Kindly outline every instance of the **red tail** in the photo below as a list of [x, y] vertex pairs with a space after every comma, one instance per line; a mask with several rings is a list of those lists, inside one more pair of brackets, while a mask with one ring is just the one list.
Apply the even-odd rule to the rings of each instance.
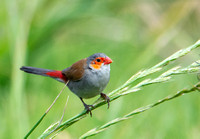
[[66, 81], [66, 79], [64, 75], [63, 75], [61, 71], [59, 71], [53, 70], [55, 71], [48, 72], [45, 74], [53, 78], [56, 78]]
[[46, 76], [53, 78], [61, 82], [66, 82], [67, 80], [65, 76], [63, 75], [61, 71], [60, 71], [45, 69], [30, 67], [26, 67], [24, 66], [20, 68], [22, 71], [26, 71], [25, 72], [39, 75]]

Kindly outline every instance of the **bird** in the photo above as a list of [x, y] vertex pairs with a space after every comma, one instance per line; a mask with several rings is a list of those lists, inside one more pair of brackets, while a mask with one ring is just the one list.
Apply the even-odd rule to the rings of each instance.
[[110, 99], [107, 95], [103, 93], [103, 91], [107, 85], [110, 79], [110, 64], [113, 62], [111, 58], [109, 58], [106, 54], [102, 53], [96, 53], [86, 58], [80, 60], [73, 64], [69, 67], [61, 71], [59, 70], [54, 70], [38, 68], [26, 66], [23, 66], [19, 69], [27, 73], [35, 74], [53, 78], [60, 82], [67, 84], [67, 86], [71, 92], [78, 96], [83, 104], [85, 109], [88, 114], [89, 112], [92, 118], [92, 114], [91, 109], [95, 106], [86, 104], [83, 99], [88, 99], [96, 96], [99, 95], [108, 103], [108, 109], [110, 105]]

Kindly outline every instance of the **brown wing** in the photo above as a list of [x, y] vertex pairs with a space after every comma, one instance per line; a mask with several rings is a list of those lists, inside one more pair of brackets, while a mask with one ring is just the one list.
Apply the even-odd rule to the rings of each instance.
[[76, 81], [81, 79], [83, 77], [85, 68], [87, 64], [86, 61], [87, 63], [87, 59], [83, 59], [75, 63], [70, 67], [63, 70], [62, 69], [63, 76], [64, 74], [68, 81], [69, 80]]

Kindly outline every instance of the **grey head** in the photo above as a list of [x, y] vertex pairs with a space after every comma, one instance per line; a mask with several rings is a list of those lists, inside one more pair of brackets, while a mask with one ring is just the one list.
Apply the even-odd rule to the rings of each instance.
[[96, 53], [92, 55], [87, 58], [87, 65], [91, 65], [89, 64], [94, 60], [99, 57], [103, 57], [104, 58], [108, 57], [106, 54], [102, 53]]

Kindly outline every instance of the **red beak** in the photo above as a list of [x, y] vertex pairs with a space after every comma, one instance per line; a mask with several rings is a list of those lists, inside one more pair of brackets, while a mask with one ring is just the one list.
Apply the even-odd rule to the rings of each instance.
[[112, 63], [113, 61], [108, 57], [106, 57], [105, 60], [104, 64], [106, 65]]

